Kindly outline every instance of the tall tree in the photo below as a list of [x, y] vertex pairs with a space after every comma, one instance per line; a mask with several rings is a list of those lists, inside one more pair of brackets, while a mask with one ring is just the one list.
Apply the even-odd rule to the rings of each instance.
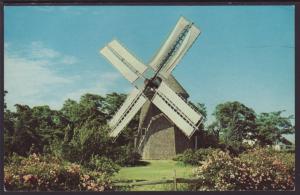
[[114, 93], [107, 94], [105, 98], [104, 99], [103, 106], [103, 110], [106, 114], [107, 113], [109, 119], [113, 117], [114, 113], [118, 110], [125, 100], [127, 96], [126, 94], [119, 94], [114, 92]]
[[281, 116], [284, 111], [276, 111], [278, 112], [262, 113], [258, 116], [256, 120], [257, 128], [256, 137], [262, 146], [275, 144], [277, 142], [285, 140], [283, 136], [283, 134], [291, 134], [295, 132], [295, 129], [291, 122], [291, 119], [293, 119], [293, 116], [289, 116], [287, 117]]
[[[237, 143], [241, 143], [243, 139], [251, 138], [251, 137], [255, 131], [256, 126], [255, 121], [256, 118], [255, 113], [252, 109], [239, 102], [235, 101], [236, 102], [228, 102], [221, 104], [217, 105], [216, 110], [215, 108], [214, 114], [216, 118], [216, 121], [213, 128], [219, 129], [223, 140], [227, 145], [231, 145]], [[220, 127], [216, 127], [217, 124]]]
[[79, 103], [75, 101], [70, 99], [65, 102], [61, 111], [68, 120], [68, 124], [65, 129], [65, 135], [62, 150], [64, 157], [71, 161], [75, 161], [84, 162], [88, 161], [92, 155], [103, 155], [109, 153], [108, 150], [112, 145], [111, 140], [108, 136], [108, 128], [106, 125], [107, 114], [105, 112], [105, 108], [106, 104], [105, 99], [101, 96], [93, 94], [85, 94], [81, 96]]

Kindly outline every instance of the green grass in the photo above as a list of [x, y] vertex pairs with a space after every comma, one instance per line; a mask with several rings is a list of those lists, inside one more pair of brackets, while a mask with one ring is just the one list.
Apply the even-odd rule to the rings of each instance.
[[[143, 181], [147, 180], [147, 181], [163, 179], [170, 179], [174, 178], [174, 169], [176, 172], [176, 177], [187, 178], [191, 176], [192, 172], [193, 166], [185, 165], [172, 160], [149, 160], [147, 161], [143, 161], [149, 164], [143, 166], [129, 167], [122, 167], [118, 174], [114, 176], [114, 180], [122, 182], [123, 181]], [[130, 190], [139, 191], [153, 191], [153, 190], [157, 191], [172, 190], [173, 185], [167, 184], [161, 184], [157, 185], [153, 185], [137, 186]]]

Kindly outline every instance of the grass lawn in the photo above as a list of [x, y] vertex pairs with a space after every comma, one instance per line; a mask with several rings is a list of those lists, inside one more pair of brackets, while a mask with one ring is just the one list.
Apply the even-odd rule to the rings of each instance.
[[[119, 181], [125, 181], [132, 180], [139, 181], [146, 180], [148, 181], [153, 180], [166, 179], [170, 179], [174, 178], [174, 170], [176, 170], [176, 177], [181, 177], [188, 178], [192, 173], [193, 166], [184, 165], [178, 162], [171, 160], [147, 160], [149, 161], [144, 161], [146, 165], [144, 165], [133, 167], [125, 167], [120, 170], [118, 174], [114, 176], [114, 180]], [[136, 186], [131, 190], [137, 191], [135, 190], [142, 191], [151, 191], [153, 190], [157, 191], [172, 190], [169, 188], [173, 185], [167, 184], [163, 184], [159, 185], [154, 185]]]

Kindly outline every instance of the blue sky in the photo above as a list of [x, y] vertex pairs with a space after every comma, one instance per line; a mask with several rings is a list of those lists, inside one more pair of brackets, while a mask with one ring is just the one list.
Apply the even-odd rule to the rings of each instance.
[[286, 110], [286, 115], [294, 114], [295, 101], [294, 86], [294, 6], [141, 6], [28, 6], [24, 7], [6, 6], [4, 11], [5, 71], [5, 89], [9, 92], [5, 100], [11, 110], [16, 103], [27, 104], [31, 106], [46, 104], [55, 109], [59, 109], [67, 98], [78, 100], [81, 95], [88, 92], [103, 95], [113, 91], [127, 93], [132, 88], [129, 82], [110, 64], [99, 54], [99, 49], [114, 38], [120, 40], [124, 45], [144, 62], [148, 63], [173, 28], [180, 16], [184, 16], [196, 24], [203, 31], [192, 47], [172, 73], [188, 92], [192, 101], [204, 103], [207, 107], [209, 116], [208, 123], [212, 120], [211, 114], [217, 104], [229, 101], [239, 101], [252, 108], [258, 113], [282, 110]]

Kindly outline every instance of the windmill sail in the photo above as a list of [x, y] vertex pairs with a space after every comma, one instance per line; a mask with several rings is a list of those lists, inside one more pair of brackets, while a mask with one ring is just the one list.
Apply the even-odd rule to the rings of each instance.
[[172, 71], [176, 66], [188, 50], [191, 46], [200, 33], [199, 29], [198, 29], [194, 26], [192, 26], [190, 30], [176, 52], [164, 66], [161, 72], [162, 75], [166, 77], [168, 77]]
[[118, 69], [124, 77], [132, 83], [138, 79], [140, 77], [135, 73], [125, 64], [124, 60], [118, 56], [106, 46], [102, 49], [100, 51], [101, 54], [106, 57], [106, 58], [110, 63], [114, 65], [114, 67]]
[[145, 65], [132, 54], [116, 40], [112, 40], [108, 45], [110, 48], [112, 50], [121, 58], [126, 61], [126, 64], [130, 66], [135, 70], [136, 70], [141, 74], [142, 74], [146, 71], [147, 67], [146, 65]]
[[113, 137], [117, 137], [121, 131], [125, 128], [130, 121], [137, 113], [144, 104], [146, 102], [146, 98], [144, 96], [142, 92], [137, 89], [134, 88], [133, 90], [128, 96], [123, 104], [113, 117], [108, 123], [111, 129], [110, 136]]
[[[120, 71], [122, 75], [134, 85], [138, 89], [134, 89], [128, 96], [124, 103], [108, 123], [111, 129], [110, 136], [117, 137], [122, 130], [127, 126], [130, 121], [138, 112], [148, 99], [157, 107], [180, 129], [190, 138], [194, 132], [198, 127], [203, 118], [202, 115], [197, 112], [186, 103], [186, 101], [176, 94], [164, 81], [168, 79], [172, 71], [183, 57], [199, 35], [200, 31], [194, 24], [182, 17], [181, 17], [165, 42], [149, 64], [149, 66], [147, 66], [138, 59], [116, 40], [114, 40], [107, 44], [100, 52], [114, 67]], [[150, 71], [154, 70], [155, 74], [150, 79], [145, 76], [148, 67]], [[164, 80], [159, 84], [155, 81]], [[162, 78], [157, 79], [157, 75], [162, 76]]]
[[184, 18], [182, 16], [177, 23], [175, 27], [166, 41], [160, 49], [153, 59], [149, 64], [154, 70], [158, 70], [162, 66], [160, 74], [167, 78], [171, 72], [176, 66], [188, 50], [192, 45], [200, 33], [200, 30], [195, 26]]
[[197, 112], [188, 105], [188, 104], [163, 82], [162, 82], [153, 98], [152, 101], [170, 120], [174, 122], [176, 126], [182, 130], [188, 137], [190, 137], [198, 127], [198, 125], [202, 119], [203, 118], [201, 114]]

